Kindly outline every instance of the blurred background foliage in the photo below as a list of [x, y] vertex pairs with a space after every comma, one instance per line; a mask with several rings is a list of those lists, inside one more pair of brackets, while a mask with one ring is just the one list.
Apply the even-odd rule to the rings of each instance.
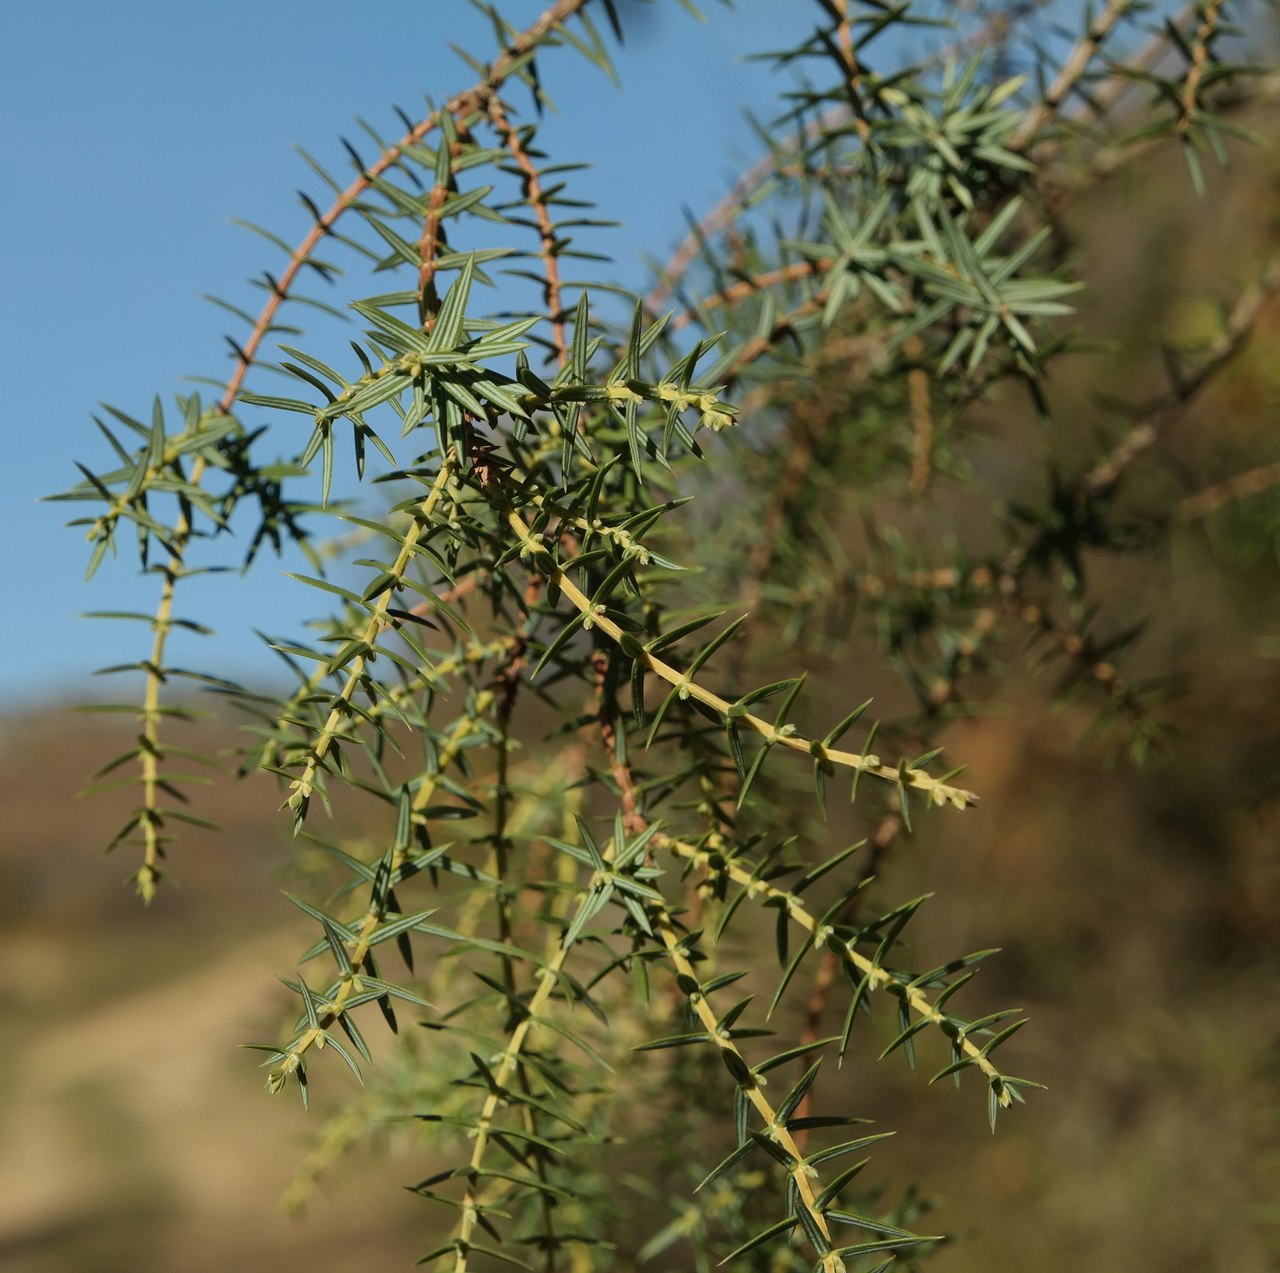
[[[1013, 384], [951, 413], [923, 474], [914, 463], [908, 379], [868, 404], [847, 344], [813, 380], [771, 388], [787, 419], [809, 421], [804, 472], [813, 497], [789, 503], [764, 539], [743, 533], [753, 476], [779, 463], [767, 437], [733, 439], [741, 478], [727, 478], [705, 527], [708, 573], [759, 581], [751, 656], [757, 672], [781, 649], [804, 645], [813, 704], [874, 695], [890, 736], [944, 741], [983, 802], [960, 818], [921, 818], [911, 836], [897, 835], [869, 896], [882, 909], [921, 893], [937, 893], [910, 952], [926, 968], [963, 950], [1002, 946], [969, 992], [973, 1014], [1017, 1003], [1034, 1023], [1018, 1037], [1016, 1070], [1047, 1085], [991, 1135], [971, 1089], [924, 1088], [896, 1055], [876, 1065], [859, 1056], [833, 1085], [899, 1135], [876, 1149], [875, 1178], [954, 1238], [928, 1260], [941, 1273], [989, 1269], [1270, 1270], [1280, 1265], [1280, 946], [1280, 715], [1280, 454], [1276, 442], [1279, 304], [1263, 300], [1250, 339], [1113, 491], [1108, 525], [1124, 542], [1092, 544], [1070, 567], [1088, 578], [1088, 608], [987, 595], [987, 581], [956, 588], [980, 557], [1003, 550], [1016, 511], [1053, 509], [1052, 475], [1084, 471], [1113, 445], [1116, 423], [1161, 401], [1179, 355], [1191, 365], [1222, 336], [1239, 289], [1275, 249], [1280, 162], [1271, 150], [1233, 145], [1229, 171], [1208, 171], [1199, 197], [1173, 148], [1135, 158], [1063, 202], [1055, 242], [1086, 280], [1073, 322], [1101, 347], [1057, 357], [1045, 389], [1053, 427], [1042, 428]], [[277, 1035], [286, 1002], [272, 980], [312, 935], [277, 899], [323, 868], [291, 853], [270, 786], [245, 782], [193, 801], [225, 831], [188, 837], [177, 888], [144, 917], [98, 845], [128, 809], [125, 796], [70, 801], [66, 775], [91, 772], [128, 743], [127, 726], [50, 711], [5, 722], [0, 880], [6, 1045], [0, 1057], [0, 1265], [22, 1271], [405, 1268], [423, 1252], [424, 1203], [393, 1188], [424, 1175], [419, 1133], [397, 1123], [358, 1137], [340, 1174], [323, 1171], [335, 1150], [421, 1083], [422, 1041], [383, 1048], [354, 1116], [336, 1112], [355, 1089], [333, 1068], [310, 1113], [261, 1095], [254, 1060], [229, 1042]], [[938, 616], [959, 596], [976, 616], [1000, 607], [970, 651], [937, 642]], [[688, 1138], [668, 1164], [673, 1175], [720, 1156], [698, 1136], [725, 1112], [710, 1093], [707, 1112], [683, 1109]], [[201, 751], [240, 746], [230, 713], [194, 729]], [[877, 827], [832, 800], [830, 836], [851, 839]], [[1264, 95], [1241, 122], [1273, 139], [1280, 116]], [[644, 1203], [646, 1184], [624, 1161], [608, 1187]], [[957, 550], [919, 561], [905, 545], [949, 537]], [[653, 1231], [673, 1222], [665, 1197], [651, 1202]], [[901, 438], [875, 425], [876, 410], [906, 423]], [[678, 1246], [648, 1267], [686, 1268]], [[753, 546], [768, 541], [779, 559], [762, 563]], [[818, 816], [811, 797], [787, 821]], [[797, 590], [812, 604], [797, 627]]]

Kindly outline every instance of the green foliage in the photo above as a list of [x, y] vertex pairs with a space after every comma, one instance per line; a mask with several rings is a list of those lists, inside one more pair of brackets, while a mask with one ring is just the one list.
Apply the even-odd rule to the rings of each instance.
[[[216, 397], [97, 422], [115, 457], [63, 497], [89, 504], [90, 572], [126, 538], [161, 584], [156, 615], [109, 615], [150, 624], [151, 652], [127, 669], [146, 677], [137, 746], [102, 770], [140, 785], [139, 804], [108, 846], [138, 851], [137, 891], [152, 902], [187, 801], [186, 751], [170, 738], [194, 709], [171, 689], [189, 679], [232, 701], [253, 720], [239, 770], [276, 776], [309, 877], [295, 904], [315, 928], [287, 987], [295, 1015], [281, 1041], [263, 1044], [268, 1089], [310, 1095], [328, 1050], [372, 1091], [341, 1114], [340, 1146], [388, 1115], [422, 1124], [425, 1259], [453, 1267], [626, 1268], [670, 1250], [696, 1267], [870, 1269], [920, 1260], [940, 1243], [913, 1195], [894, 1203], [859, 1179], [875, 1142], [830, 1075], [891, 1053], [984, 1091], [990, 1124], [1036, 1084], [1003, 1068], [1017, 1013], [956, 1007], [990, 949], [919, 967], [908, 942], [924, 897], [871, 907], [868, 887], [927, 810], [944, 823], [977, 799], [940, 760], [943, 729], [974, 708], [960, 692], [1021, 632], [1063, 669], [1062, 693], [1089, 692], [1135, 758], [1160, 741], [1161, 684], [1130, 684], [1117, 663], [1141, 629], [1100, 634], [1087, 576], [1100, 554], [1145, 551], [1168, 535], [1169, 518], [1122, 511], [1120, 483], [1242, 344], [1280, 271], [1269, 263], [1241, 285], [1220, 334], [1172, 368], [1168, 390], [1120, 419], [1100, 458], [1049, 457], [1043, 495], [993, 510], [981, 482], [980, 411], [1020, 387], [1034, 420], [1054, 424], [1049, 368], [1087, 348], [1063, 323], [1082, 286], [1061, 205], [1154, 144], [1180, 145], [1199, 189], [1256, 80], [1231, 60], [1233, 4], [1206, 3], [1173, 18], [1138, 3], [1107, 3], [1067, 42], [1025, 4], [979, 19], [923, 3], [887, 6], [819, 0], [796, 47], [767, 55], [804, 76], [765, 129], [766, 157], [693, 232], [646, 297], [618, 298], [578, 234], [597, 225], [538, 146], [538, 117], [574, 56], [615, 74], [593, 11], [622, 39], [626, 11], [607, 0], [560, 0], [523, 33], [486, 5], [499, 47], [490, 60], [467, 57], [479, 80], [388, 142], [345, 183], [312, 163], [332, 202], [304, 200], [314, 224], [279, 273], [263, 275], [263, 309], [231, 342], [235, 369]], [[277, 695], [169, 664], [173, 631], [210, 632], [175, 609], [197, 549], [248, 527], [243, 566], [269, 548], [310, 562], [292, 576], [319, 614], [308, 636], [271, 637], [293, 687]], [[349, 300], [359, 333], [339, 355], [287, 343], [266, 362], [283, 311], [332, 308], [299, 290], [307, 274], [339, 283], [351, 262], [396, 277], [397, 290]], [[897, 716], [873, 723], [859, 674], [806, 695], [805, 666], [847, 657], [849, 630], [868, 631], [902, 686]], [[398, 1036], [379, 1056], [365, 1031], [380, 1016]], [[771, 927], [777, 971], [757, 952]], [[914, 59], [921, 25], [936, 51]], [[639, 1178], [624, 1192], [614, 1162]]]

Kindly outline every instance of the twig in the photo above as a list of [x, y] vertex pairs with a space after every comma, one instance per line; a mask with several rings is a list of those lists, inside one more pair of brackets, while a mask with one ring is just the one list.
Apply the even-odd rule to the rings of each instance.
[[1135, 0], [1108, 0], [1107, 4], [1094, 18], [1086, 32], [1076, 44], [1040, 102], [1029, 111], [1008, 142], [1009, 149], [1018, 150], [1026, 146], [1056, 112], [1059, 106], [1083, 76], [1107, 37], [1116, 25], [1135, 4]]
[[523, 193], [526, 202], [532, 207], [540, 240], [540, 255], [544, 272], [543, 303], [552, 325], [552, 342], [558, 364], [562, 367], [567, 366], [569, 354], [561, 295], [561, 286], [555, 225], [550, 214], [542, 187], [541, 176], [517, 130], [510, 122], [498, 97], [494, 94], [489, 101], [490, 119], [523, 175]]
[[629, 835], [640, 835], [647, 825], [640, 808], [639, 795], [631, 768], [619, 751], [616, 714], [606, 689], [608, 658], [602, 651], [596, 651], [591, 660], [594, 678], [598, 733], [608, 760], [610, 775], [618, 788], [624, 831]]
[[[824, 950], [806, 1006], [805, 1023], [799, 1042], [814, 1045], [823, 1035], [823, 1021], [830, 995], [836, 981], [836, 976], [843, 961], [840, 955], [828, 948]], [[838, 916], [837, 923], [848, 924], [855, 918], [858, 900], [863, 896], [861, 886], [876, 875], [885, 856], [905, 827], [902, 817], [896, 812], [889, 812], [882, 817], [869, 841], [871, 852], [861, 874], [858, 888]], [[797, 1109], [797, 1117], [804, 1118], [810, 1111], [810, 1093]], [[804, 1129], [796, 1135], [802, 1149], [807, 1142], [808, 1130]]]
[[[808, 933], [815, 943], [827, 940], [832, 926], [821, 922], [798, 897], [760, 878], [733, 859], [713, 860], [713, 855], [706, 850], [659, 831], [653, 841], [655, 847], [667, 850], [705, 869], [725, 872], [753, 898], [770, 901], [782, 907], [789, 918]], [[917, 1015], [940, 1027], [946, 1022], [945, 1016], [918, 986], [897, 981], [893, 973], [856, 949], [852, 941], [840, 942], [839, 958], [876, 989], [900, 984], [906, 1001]], [[1001, 1082], [1006, 1078], [977, 1044], [964, 1033], [953, 1041], [958, 1050], [992, 1082]], [[1013, 1098], [1001, 1101], [1007, 1105]]]
[[[300, 825], [328, 751], [338, 738], [340, 726], [349, 713], [351, 700], [363, 677], [365, 668], [381, 632], [395, 621], [389, 610], [395, 589], [389, 588], [381, 593], [374, 603], [362, 637], [362, 651], [352, 659], [343, 687], [333, 699], [327, 720], [309, 748], [307, 761], [302, 774], [291, 783], [287, 805], [293, 810]], [[404, 575], [414, 557], [419, 538], [428, 528], [431, 515], [451, 484], [456, 467], [456, 460], [451, 451], [442, 462], [429, 493], [416, 512], [413, 522], [403, 539], [391, 573], [398, 580]]]
[[[831, 1248], [831, 1234], [824, 1212], [819, 1208], [813, 1177], [817, 1173], [804, 1162], [803, 1152], [754, 1078], [739, 1079], [740, 1088], [763, 1121], [766, 1132], [792, 1160], [786, 1168], [792, 1185], [826, 1243], [827, 1251], [819, 1250], [819, 1266], [828, 1273], [842, 1273], [843, 1263]], [[688, 1002], [713, 1044], [736, 1058], [736, 1064], [731, 1072], [751, 1073], [750, 1067], [733, 1039], [720, 1028], [717, 1016], [700, 989], [689, 993]], [[697, 970], [682, 949], [669, 912], [664, 908], [655, 908], [657, 912], [656, 927], [678, 976], [687, 985], [700, 986]]]
[[553, 559], [542, 538], [536, 535], [515, 509], [507, 511], [507, 520], [528, 556], [532, 557], [538, 570], [550, 578], [583, 617], [583, 628], [597, 628], [631, 657], [676, 689], [682, 699], [692, 698], [710, 708], [726, 720], [762, 736], [768, 746], [780, 745], [818, 759], [866, 773], [894, 784], [901, 783], [924, 792], [932, 804], [949, 804], [962, 809], [977, 802], [976, 794], [950, 785], [920, 769], [884, 765], [878, 756], [825, 747], [818, 741], [800, 736], [789, 723], [778, 726], [739, 708], [671, 666], [640, 643], [606, 614], [604, 605], [595, 603], [584, 594]]
[[839, 262], [806, 259], [742, 280], [701, 300], [697, 306], [675, 315], [668, 326], [669, 331], [678, 331], [696, 321], [700, 321], [703, 313], [731, 305], [764, 290], [810, 277], [820, 276], [833, 268]]
[[929, 375], [921, 361], [924, 353], [923, 342], [918, 334], [910, 337], [904, 344], [904, 353], [916, 363], [907, 373], [908, 393], [913, 426], [913, 453], [908, 488], [912, 495], [919, 497], [924, 494], [928, 486], [932, 466], [933, 424], [930, 406]]
[[1182, 88], [1181, 101], [1182, 110], [1177, 126], [1179, 136], [1186, 136], [1198, 110], [1199, 89], [1209, 62], [1209, 46], [1218, 28], [1222, 15], [1222, 0], [1208, 0], [1202, 11], [1202, 20], [1191, 39], [1191, 62]]
[[1183, 499], [1178, 508], [1178, 517], [1184, 521], [1194, 521], [1210, 515], [1230, 503], [1264, 493], [1280, 484], [1280, 460], [1254, 468], [1208, 487], [1194, 495]]
[[1088, 473], [1081, 484], [1079, 498], [1082, 503], [1106, 493], [1117, 483], [1134, 460], [1158, 441], [1178, 419], [1192, 398], [1238, 354], [1246, 342], [1264, 302], [1280, 285], [1280, 256], [1267, 262], [1260, 279], [1241, 294], [1229, 316], [1223, 331], [1194, 372], [1180, 379], [1171, 391], [1133, 427], [1117, 446]]

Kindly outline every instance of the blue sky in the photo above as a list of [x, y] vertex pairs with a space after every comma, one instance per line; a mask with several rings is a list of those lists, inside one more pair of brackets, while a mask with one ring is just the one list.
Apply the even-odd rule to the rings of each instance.
[[[482, 19], [464, 0], [386, 0], [365, 10], [333, 0], [224, 0], [214, 6], [126, 0], [103, 6], [76, 0], [8, 0], [0, 9], [0, 42], [9, 56], [0, 89], [0, 164], [6, 196], [0, 204], [0, 319], [6, 371], [5, 456], [0, 472], [8, 635], [0, 678], [4, 706], [23, 708], [47, 696], [74, 699], [108, 691], [87, 677], [95, 667], [142, 658], [148, 635], [140, 626], [80, 620], [86, 609], [153, 609], [157, 581], [141, 577], [127, 552], [82, 583], [88, 551], [81, 532], [63, 528], [77, 506], [36, 501], [77, 481], [73, 459], [107, 468], [107, 449], [89, 418], [103, 401], [147, 419], [154, 394], [170, 401], [186, 374], [224, 376], [226, 316], [199, 297], [213, 291], [255, 311], [259, 297], [243, 280], [274, 264], [270, 247], [228, 220], [238, 215], [295, 239], [306, 225], [294, 191], [319, 185], [291, 146], [301, 143], [334, 171], [345, 171], [338, 135], [356, 136], [355, 114], [397, 136], [393, 102], [414, 112], [426, 92], [438, 100], [470, 84], [475, 76], [448, 50], [450, 40], [486, 57], [493, 44]], [[683, 203], [707, 207], [757, 151], [740, 109], [749, 103], [767, 117], [777, 82], [766, 69], [740, 62], [745, 51], [778, 45], [819, 11], [803, 1], [740, 0], [733, 14], [710, 0], [702, 27], [671, 0], [647, 8], [625, 3], [642, 21], [618, 58], [623, 93], [570, 53], [547, 62], [546, 77], [561, 112], [541, 134], [560, 160], [589, 160], [594, 169], [574, 182], [624, 226], [607, 240], [621, 282], [640, 283], [644, 254], [661, 255], [681, 237]], [[313, 598], [281, 583], [285, 565], [265, 558], [248, 579], [196, 580], [185, 587], [185, 612], [218, 628], [217, 642], [177, 651], [180, 662], [255, 676], [272, 665], [249, 626], [285, 631]], [[503, 11], [521, 26], [544, 4], [508, 0]], [[647, 128], [633, 127], [641, 107], [652, 114]]]

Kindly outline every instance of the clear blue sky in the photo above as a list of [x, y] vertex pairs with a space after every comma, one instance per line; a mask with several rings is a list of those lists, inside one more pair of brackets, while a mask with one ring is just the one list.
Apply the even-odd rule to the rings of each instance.
[[[479, 15], [462, 0], [388, 0], [366, 7], [330, 0], [228, 0], [202, 5], [158, 0], [5, 0], [0, 15], [6, 70], [0, 85], [0, 289], [6, 396], [0, 481], [6, 621], [0, 687], [4, 708], [30, 707], [46, 696], [76, 699], [113, 688], [87, 678], [95, 667], [143, 658], [148, 633], [140, 626], [77, 619], [87, 609], [153, 609], [157, 581], [141, 578], [127, 551], [82, 584], [87, 552], [82, 532], [63, 528], [77, 506], [35, 502], [78, 481], [72, 460], [108, 468], [108, 453], [89, 416], [103, 400], [144, 418], [156, 393], [169, 402], [187, 374], [224, 376], [227, 317], [199, 297], [213, 291], [255, 311], [260, 296], [243, 281], [274, 264], [270, 246], [228, 221], [238, 215], [295, 239], [306, 225], [294, 191], [319, 186], [291, 145], [302, 144], [337, 173], [346, 169], [338, 134], [356, 135], [355, 114], [397, 136], [393, 102], [414, 112], [426, 93], [439, 101], [475, 79], [448, 48], [450, 40], [487, 58], [493, 44]], [[780, 44], [819, 12], [806, 0], [740, 0], [733, 15], [711, 0], [701, 27], [673, 0], [642, 7], [627, 0], [620, 6], [641, 20], [618, 59], [623, 93], [568, 52], [547, 61], [546, 76], [561, 113], [542, 133], [559, 158], [591, 162], [579, 186], [624, 227], [609, 239], [619, 280], [640, 283], [643, 254], [661, 255], [681, 237], [683, 203], [709, 205], [756, 150], [740, 109], [751, 103], [767, 117], [777, 83], [762, 66], [741, 64], [741, 53]], [[288, 616], [300, 600], [275, 560], [267, 557], [248, 579], [191, 581], [181, 610], [218, 628], [217, 645], [178, 649], [179, 662], [254, 675], [272, 666], [249, 627], [296, 631]], [[654, 160], [675, 138], [680, 177], [656, 180]], [[521, 26], [538, 14], [543, 3], [509, 0], [502, 9]], [[630, 127], [642, 104], [653, 115], [649, 129]], [[631, 151], [625, 158], [615, 139], [625, 131]]]

